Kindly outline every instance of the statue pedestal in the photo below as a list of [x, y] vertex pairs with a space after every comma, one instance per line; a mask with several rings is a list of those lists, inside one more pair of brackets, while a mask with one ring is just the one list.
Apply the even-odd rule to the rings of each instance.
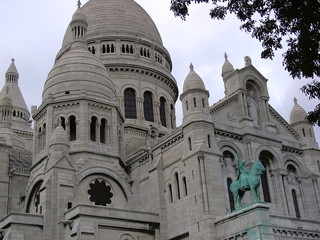
[[216, 239], [221, 240], [231, 239], [244, 240], [274, 240], [274, 237], [271, 222], [269, 215], [269, 206], [265, 204], [261, 203], [256, 203], [256, 204], [243, 208], [224, 217], [216, 220], [215, 222], [217, 237]]

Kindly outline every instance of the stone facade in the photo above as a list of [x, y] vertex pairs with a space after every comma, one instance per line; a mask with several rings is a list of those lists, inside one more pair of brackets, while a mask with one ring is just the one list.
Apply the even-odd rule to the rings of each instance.
[[[162, 43], [161, 36], [149, 15], [134, 0], [90, 0], [75, 12], [65, 34], [62, 47], [44, 85], [42, 104], [38, 107], [34, 105], [29, 113], [18, 85], [19, 75], [13, 60], [6, 74], [6, 82], [0, 94], [0, 235], [0, 239], [13, 240], [109, 239], [122, 240], [166, 240], [197, 239], [201, 240], [262, 239], [320, 239], [320, 196], [319, 175], [320, 165], [319, 150], [312, 127], [305, 119], [306, 113], [295, 99], [289, 123], [270, 105], [266, 78], [254, 67], [250, 58], [245, 57], [245, 67], [235, 70], [226, 55], [222, 70], [222, 80], [225, 86], [225, 97], [213, 105], [209, 105], [209, 94], [202, 79], [191, 65], [180, 95], [183, 109], [182, 126], [176, 127], [175, 104], [178, 98], [177, 83], [171, 74], [172, 66], [170, 55]], [[259, 159], [267, 170], [261, 176], [260, 202], [254, 204], [250, 193], [245, 194], [242, 209], [234, 211], [233, 197], [229, 189], [230, 184], [237, 179], [238, 157], [245, 160], [248, 169]], [[34, 129], [30, 127], [32, 114]]]

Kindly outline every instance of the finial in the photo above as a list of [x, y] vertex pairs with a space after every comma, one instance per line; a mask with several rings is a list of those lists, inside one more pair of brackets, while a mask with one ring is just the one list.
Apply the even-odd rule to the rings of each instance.
[[11, 60], [13, 64], [15, 61], [15, 59], [13, 58]]
[[224, 56], [225, 60], [228, 60], [228, 56], [226, 52], [225, 51]]
[[189, 69], [193, 71], [194, 69], [194, 67], [192, 63], [191, 62], [189, 67], [191, 68]]
[[297, 100], [295, 96], [294, 99], [294, 104], [297, 104]]
[[79, 10], [80, 7], [81, 9], [81, 5], [82, 5], [80, 0], [78, 0], [77, 5]]

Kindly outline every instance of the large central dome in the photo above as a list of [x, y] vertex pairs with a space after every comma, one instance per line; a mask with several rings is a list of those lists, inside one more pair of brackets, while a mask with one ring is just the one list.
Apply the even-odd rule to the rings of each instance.
[[[88, 24], [87, 35], [87, 40], [88, 42], [103, 38], [107, 38], [109, 36], [114, 38], [115, 35], [131, 37], [150, 41], [162, 45], [162, 39], [154, 22], [145, 10], [133, 0], [91, 0], [84, 4], [81, 9], [86, 16]], [[70, 26], [65, 35], [63, 42], [63, 48], [72, 43], [72, 36]]]

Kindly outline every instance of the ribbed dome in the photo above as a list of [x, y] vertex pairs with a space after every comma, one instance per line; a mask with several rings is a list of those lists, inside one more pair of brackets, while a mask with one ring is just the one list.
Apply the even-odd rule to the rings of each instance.
[[223, 76], [228, 73], [230, 73], [234, 71], [234, 69], [233, 65], [229, 62], [227, 54], [225, 52], [225, 61], [222, 67], [222, 76]]
[[294, 98], [294, 105], [291, 112], [290, 117], [290, 123], [291, 125], [299, 122], [305, 122], [306, 120], [307, 113], [306, 112], [297, 102], [297, 100], [298, 99]]
[[[90, 0], [80, 8], [87, 18], [88, 27], [87, 32], [87, 38], [88, 42], [98, 39], [111, 37], [114, 39], [115, 35], [120, 36], [129, 36], [154, 42], [162, 45], [161, 37], [156, 26], [151, 18], [143, 8], [133, 0]], [[72, 35], [70, 25], [66, 32], [63, 42], [63, 47], [68, 46], [72, 41]]]
[[190, 66], [190, 71], [186, 78], [185, 79], [183, 86], [183, 92], [185, 92], [192, 89], [197, 89], [206, 90], [204, 83], [200, 76], [195, 72], [192, 63]]
[[55, 64], [49, 74], [44, 86], [43, 97], [42, 95], [43, 101], [53, 98], [56, 99], [65, 99], [74, 96], [78, 96], [83, 93], [91, 97], [97, 98], [101, 100], [109, 99], [109, 100], [116, 96], [114, 86], [107, 71], [99, 60], [84, 47], [80, 47], [76, 46], [60, 58]]

